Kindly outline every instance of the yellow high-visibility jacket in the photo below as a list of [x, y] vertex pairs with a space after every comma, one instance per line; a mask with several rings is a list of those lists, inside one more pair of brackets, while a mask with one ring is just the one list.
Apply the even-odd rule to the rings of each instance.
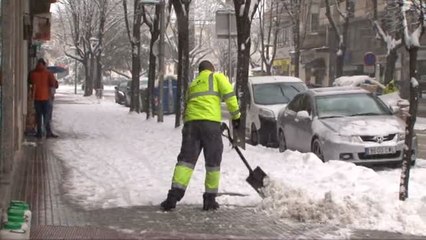
[[193, 80], [189, 87], [187, 97], [187, 105], [185, 110], [184, 121], [203, 120], [221, 122], [222, 118], [221, 109], [221, 98], [225, 101], [228, 109], [233, 119], [237, 119], [240, 118], [240, 112], [238, 102], [234, 90], [227, 77], [221, 73], [214, 73], [208, 70], [204, 70]]

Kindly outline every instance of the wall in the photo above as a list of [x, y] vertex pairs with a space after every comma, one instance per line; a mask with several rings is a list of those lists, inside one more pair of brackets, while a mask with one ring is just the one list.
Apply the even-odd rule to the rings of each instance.
[[4, 207], [7, 202], [10, 195], [10, 188], [13, 183], [13, 176], [16, 169], [22, 143], [26, 108], [25, 102], [26, 98], [26, 78], [28, 70], [27, 67], [27, 43], [23, 39], [23, 23], [24, 13], [29, 13], [29, 0], [1, 0], [1, 13], [2, 49], [1, 47], [2, 59], [1, 70], [3, 77], [1, 88], [1, 114], [2, 118], [0, 132], [0, 209]]

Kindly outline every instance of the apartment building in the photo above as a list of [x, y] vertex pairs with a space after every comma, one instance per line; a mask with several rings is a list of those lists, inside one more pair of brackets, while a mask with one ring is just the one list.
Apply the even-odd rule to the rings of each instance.
[[[326, 11], [325, 0], [314, 0], [310, 1], [304, 1], [305, 5], [301, 9], [302, 17], [300, 27], [301, 31], [300, 36], [301, 45], [300, 56], [300, 67], [299, 76], [308, 83], [325, 86], [330, 86], [335, 76], [336, 58], [338, 42], [333, 30], [326, 16]], [[385, 44], [378, 38], [371, 21], [374, 13], [373, 0], [351, 0], [350, 2], [352, 11], [349, 23], [347, 48], [344, 59], [343, 75], [351, 75], [364, 74], [374, 76], [376, 69], [380, 73], [380, 77], [383, 78], [384, 69], [386, 65], [386, 58], [387, 50]], [[390, 31], [396, 31], [398, 23], [397, 17], [390, 15], [392, 14], [387, 7], [387, 0], [378, 0], [378, 16], [384, 28], [396, 28]], [[335, 1], [330, 1], [332, 17], [340, 29], [343, 23], [343, 19], [340, 15], [339, 11], [346, 12], [346, 0], [339, 0], [340, 7], [336, 6]], [[400, 80], [404, 76], [403, 69], [404, 61], [400, 60], [408, 58], [403, 47], [399, 51], [399, 56], [396, 64], [395, 79]], [[419, 76], [426, 79], [426, 69], [420, 66], [426, 66], [426, 50], [420, 49], [418, 54]], [[290, 52], [294, 46], [286, 44], [285, 38], [281, 38], [278, 52]], [[374, 55], [376, 60], [376, 65], [365, 65], [365, 54]], [[281, 59], [286, 59], [283, 54], [277, 57], [277, 64]], [[289, 29], [289, 25], [283, 25], [282, 29]]]

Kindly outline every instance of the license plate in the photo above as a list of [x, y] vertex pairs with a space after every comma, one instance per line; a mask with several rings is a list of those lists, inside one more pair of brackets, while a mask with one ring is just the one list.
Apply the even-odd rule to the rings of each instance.
[[395, 146], [382, 146], [378, 147], [374, 147], [366, 148], [366, 154], [369, 155], [387, 154], [391, 154], [396, 153], [396, 149]]

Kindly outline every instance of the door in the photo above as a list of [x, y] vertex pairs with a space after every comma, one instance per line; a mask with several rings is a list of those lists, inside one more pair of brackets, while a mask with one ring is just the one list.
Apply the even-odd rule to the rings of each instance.
[[284, 111], [283, 125], [284, 127], [284, 135], [286, 142], [286, 147], [289, 149], [294, 150], [298, 150], [297, 138], [296, 119], [296, 115], [300, 108], [301, 99], [303, 98], [304, 94], [299, 94], [291, 101], [290, 102]]
[[309, 96], [308, 95], [304, 95], [301, 99], [299, 103], [299, 112], [301, 111], [305, 111], [309, 113], [310, 118], [301, 118], [297, 116], [296, 117], [295, 121], [295, 125], [298, 147], [297, 145], [297, 150], [301, 151], [302, 152], [310, 152], [311, 150], [312, 128], [312, 102]]

